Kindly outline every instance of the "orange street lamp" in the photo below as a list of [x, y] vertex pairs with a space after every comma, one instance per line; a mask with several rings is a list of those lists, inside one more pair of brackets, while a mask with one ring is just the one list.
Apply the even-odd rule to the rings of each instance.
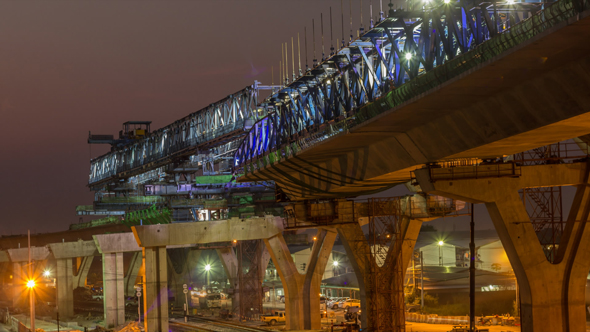
[[31, 310], [30, 308], [31, 320], [31, 331], [35, 331], [35, 296], [34, 289], [36, 285], [35, 280], [31, 279], [27, 281], [26, 285], [29, 289], [30, 297], [30, 302]]

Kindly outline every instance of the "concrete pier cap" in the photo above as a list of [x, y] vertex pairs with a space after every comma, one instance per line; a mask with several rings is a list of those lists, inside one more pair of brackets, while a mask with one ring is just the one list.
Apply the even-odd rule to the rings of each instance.
[[97, 247], [94, 241], [87, 241], [79, 240], [75, 242], [52, 243], [47, 245], [55, 258], [59, 259], [94, 256], [99, 254]]
[[224, 220], [220, 220], [201, 222], [168, 224], [137, 226], [132, 227], [133, 234], [140, 247], [162, 247], [180, 245], [200, 244], [222, 242], [230, 242], [234, 240], [253, 240], [270, 238], [283, 231], [283, 221], [281, 217], [269, 216], [264, 217], [255, 217], [246, 219], [234, 218]]
[[136, 252], [142, 250], [135, 238], [133, 233], [127, 232], [126, 233], [104, 234], [97, 235], [93, 235], [94, 242], [97, 249], [100, 254], [116, 253], [131, 252]]
[[[12, 262], [24, 262], [28, 261], [29, 255], [28, 248], [20, 248], [16, 249], [7, 249], [8, 254]], [[31, 260], [39, 261], [47, 259], [51, 253], [47, 247], [31, 247]]]

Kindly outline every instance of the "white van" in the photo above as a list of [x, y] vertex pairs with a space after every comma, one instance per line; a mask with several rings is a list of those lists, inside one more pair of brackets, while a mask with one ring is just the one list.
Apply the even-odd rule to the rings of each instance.
[[221, 303], [221, 295], [218, 293], [215, 293], [207, 295], [207, 307], [210, 308], [221, 308], [222, 304]]

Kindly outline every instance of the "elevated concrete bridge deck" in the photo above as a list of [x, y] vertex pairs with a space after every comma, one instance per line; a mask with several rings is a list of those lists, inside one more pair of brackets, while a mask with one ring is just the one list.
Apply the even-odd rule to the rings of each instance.
[[[409, 180], [411, 171], [427, 163], [462, 158], [485, 158], [512, 154], [590, 133], [590, 12], [586, 11], [578, 16], [562, 22], [527, 41], [455, 78], [399, 106], [384, 112], [351, 129], [301, 151], [295, 155], [246, 173], [239, 181], [274, 180], [291, 199], [333, 198], [359, 195], [381, 190]], [[380, 99], [372, 104], [386, 105]]]

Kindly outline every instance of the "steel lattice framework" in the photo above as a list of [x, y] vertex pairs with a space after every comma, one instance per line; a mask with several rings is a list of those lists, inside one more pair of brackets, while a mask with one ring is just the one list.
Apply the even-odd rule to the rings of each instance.
[[[563, 219], [563, 214], [562, 191], [561, 187], [537, 187], [535, 188], [526, 188], [521, 190], [520, 194], [532, 224], [548, 261], [553, 263], [555, 260], [560, 241], [565, 227], [565, 223]], [[523, 152], [514, 156], [515, 161], [527, 165], [539, 165], [560, 162], [561, 155], [560, 150], [560, 144], [554, 144]]]
[[205, 150], [240, 138], [251, 125], [266, 114], [265, 109], [257, 108], [258, 92], [257, 86], [253, 84], [207, 107], [178, 120], [173, 123], [154, 132], [144, 139], [111, 152], [92, 160], [89, 178], [89, 184], [95, 184], [123, 174], [134, 175], [168, 164], [174, 160], [196, 154], [200, 150]]
[[402, 213], [401, 202], [399, 198], [373, 198], [368, 201], [369, 221], [369, 232], [368, 236], [369, 252], [367, 259], [367, 266], [369, 275], [367, 289], [371, 300], [368, 305], [369, 315], [369, 331], [383, 331], [398, 332], [405, 331], [405, 318], [403, 274], [405, 268], [402, 263], [402, 250], [403, 238], [401, 230], [400, 220]]
[[240, 241], [238, 245], [238, 271], [239, 293], [239, 314], [241, 320], [245, 319], [250, 320], [256, 318], [262, 314], [262, 283], [260, 270], [264, 268], [261, 266], [263, 246], [262, 240], [247, 240], [245, 241]]
[[432, 6], [420, 11], [390, 11], [389, 17], [380, 21], [376, 26], [291, 83], [270, 96], [260, 105], [268, 115], [253, 126], [235, 154], [235, 166], [248, 173], [292, 155], [334, 135], [347, 130], [378, 114], [391, 109], [485, 62], [544, 31], [557, 23], [575, 15], [588, 5], [588, 0], [560, 0], [547, 7], [542, 3], [522, 3], [475, 1], [455, 1], [448, 3], [439, 0], [430, 2]]

